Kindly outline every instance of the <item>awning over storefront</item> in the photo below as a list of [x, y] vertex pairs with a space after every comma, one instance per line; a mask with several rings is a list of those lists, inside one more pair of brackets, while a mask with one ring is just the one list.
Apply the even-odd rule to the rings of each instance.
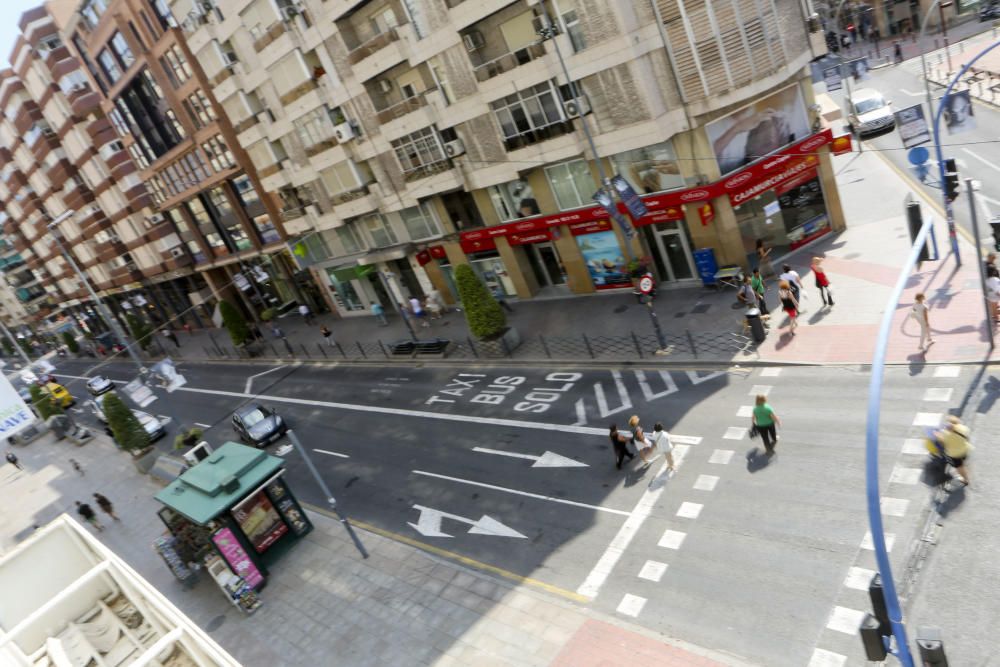
[[355, 265], [334, 269], [327, 269], [328, 274], [340, 282], [345, 282], [359, 278], [362, 278], [376, 271], [376, 267], [372, 265]]
[[362, 265], [372, 265], [380, 262], [384, 262], [406, 258], [414, 249], [412, 242], [396, 245], [371, 251], [364, 256], [358, 259], [358, 263]]
[[233, 442], [227, 442], [204, 460], [183, 474], [155, 496], [157, 500], [197, 524], [204, 525], [230, 508], [282, 468], [284, 461], [261, 450]]

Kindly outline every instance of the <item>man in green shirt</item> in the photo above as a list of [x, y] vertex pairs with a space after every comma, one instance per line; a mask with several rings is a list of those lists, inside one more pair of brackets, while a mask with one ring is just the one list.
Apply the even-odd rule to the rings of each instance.
[[752, 276], [750, 280], [751, 287], [757, 296], [758, 304], [762, 315], [767, 315], [769, 311], [765, 301], [766, 285], [762, 276], [759, 268], [754, 268]]
[[774, 448], [778, 438], [776, 434], [776, 427], [781, 425], [781, 421], [768, 403], [765, 395], [761, 394], [756, 397], [755, 404], [752, 415], [752, 422], [757, 428], [761, 436], [767, 455], [770, 456], [774, 454]]

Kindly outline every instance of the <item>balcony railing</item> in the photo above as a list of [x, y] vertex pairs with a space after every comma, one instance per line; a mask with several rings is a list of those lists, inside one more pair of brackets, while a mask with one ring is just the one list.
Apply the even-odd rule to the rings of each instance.
[[376, 120], [383, 125], [393, 120], [401, 117], [427, 105], [426, 95], [434, 89], [429, 90], [405, 99], [384, 109], [377, 110], [376, 115]]
[[335, 206], [359, 199], [369, 194], [369, 189], [367, 185], [340, 193], [331, 197], [331, 201]]
[[266, 178], [277, 173], [281, 170], [282, 167], [280, 162], [276, 162], [269, 166], [259, 170], [259, 178]]
[[236, 134], [240, 134], [259, 122], [256, 115], [251, 115], [245, 119], [235, 126], [234, 130]]
[[288, 105], [318, 87], [318, 83], [313, 79], [308, 79], [280, 97], [280, 101], [282, 105]]
[[255, 38], [253, 45], [255, 52], [259, 52], [274, 41], [285, 32], [285, 27], [283, 23], [279, 21], [270, 26], [266, 32]]
[[349, 64], [355, 64], [389, 45], [400, 38], [397, 28], [392, 28], [387, 31], [378, 34], [351, 50], [348, 54], [347, 59]]
[[420, 166], [409, 171], [405, 171], [403, 175], [404, 181], [409, 182], [417, 180], [446, 171], [452, 168], [451, 160], [445, 159], [445, 160]]
[[530, 62], [545, 55], [545, 47], [541, 44], [531, 44], [525, 47], [506, 54], [475, 67], [474, 71], [477, 81], [482, 82]]

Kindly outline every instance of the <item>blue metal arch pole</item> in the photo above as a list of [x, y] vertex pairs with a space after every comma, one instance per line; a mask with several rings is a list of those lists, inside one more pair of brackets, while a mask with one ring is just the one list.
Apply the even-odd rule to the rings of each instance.
[[[948, 98], [954, 86], [963, 75], [970, 69], [972, 65], [989, 52], [1000, 45], [1000, 40], [983, 50], [961, 68], [949, 83], [934, 115], [933, 131], [936, 156], [938, 163], [940, 183], [945, 184], [945, 170], [943, 152], [940, 140], [940, 120]], [[957, 264], [961, 265], [957, 236], [957, 231], [951, 204], [947, 197], [944, 187], [942, 185], [942, 196], [947, 220], [952, 252], [955, 256]]]

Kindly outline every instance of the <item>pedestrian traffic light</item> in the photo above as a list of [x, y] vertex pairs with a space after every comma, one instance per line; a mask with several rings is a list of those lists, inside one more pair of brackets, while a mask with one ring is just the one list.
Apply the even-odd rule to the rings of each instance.
[[954, 158], [948, 158], [944, 160], [945, 173], [944, 178], [944, 189], [946, 200], [949, 202], [955, 201], [959, 195], [959, 176], [955, 160]]

